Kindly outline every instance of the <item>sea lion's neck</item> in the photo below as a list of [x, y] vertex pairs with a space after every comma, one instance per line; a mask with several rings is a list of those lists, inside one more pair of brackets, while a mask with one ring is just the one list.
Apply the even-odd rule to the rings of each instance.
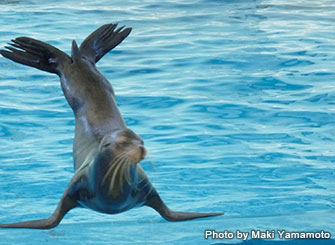
[[60, 75], [62, 88], [66, 98], [70, 105], [75, 115], [76, 124], [75, 133], [74, 146], [73, 148], [75, 169], [77, 169], [87, 157], [87, 150], [91, 150], [93, 148], [97, 148], [103, 136], [109, 132], [117, 129], [127, 127], [116, 103], [114, 93], [112, 87], [106, 78], [97, 70], [96, 66], [84, 58], [67, 65], [62, 71]]

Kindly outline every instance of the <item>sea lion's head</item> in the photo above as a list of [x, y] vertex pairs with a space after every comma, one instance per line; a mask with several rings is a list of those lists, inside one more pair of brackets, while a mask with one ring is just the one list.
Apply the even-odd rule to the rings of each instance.
[[110, 155], [111, 158], [121, 158], [126, 159], [132, 163], [138, 163], [143, 160], [146, 155], [146, 150], [144, 146], [144, 143], [141, 137], [136, 134], [130, 129], [126, 128], [126, 129], [117, 130], [107, 135], [105, 135], [100, 144], [99, 150], [101, 154], [102, 153]]
[[138, 169], [136, 164], [145, 158], [146, 150], [144, 146], [142, 138], [140, 137], [131, 130], [127, 128], [115, 131], [114, 131], [107, 135], [105, 135], [100, 144], [99, 148], [101, 160], [107, 164], [105, 173], [102, 179], [102, 184], [109, 183], [109, 192], [113, 193], [113, 190], [117, 190], [120, 188], [117, 186], [122, 186], [126, 181], [130, 186], [135, 187], [137, 184], [136, 177]]

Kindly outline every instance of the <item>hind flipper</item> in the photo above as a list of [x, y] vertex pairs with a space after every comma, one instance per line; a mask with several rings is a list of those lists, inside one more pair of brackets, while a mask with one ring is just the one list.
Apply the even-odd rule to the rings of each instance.
[[208, 217], [215, 216], [223, 215], [225, 213], [213, 213], [215, 212], [210, 213], [206, 213], [188, 212], [184, 212], [174, 211], [168, 208], [165, 204], [161, 199], [157, 193], [150, 198], [145, 205], [151, 207], [157, 211], [163, 218], [169, 221], [182, 221]]
[[50, 229], [58, 225], [67, 212], [71, 210], [73, 208], [79, 206], [77, 202], [72, 199], [71, 198], [68, 194], [64, 194], [58, 205], [56, 209], [53, 213], [49, 218], [35, 220], [25, 221], [21, 222], [4, 224], [0, 224], [0, 228], [20, 228], [39, 229]]
[[19, 37], [11, 41], [14, 43], [8, 43], [12, 46], [8, 46], [4, 47], [8, 50], [0, 50], [0, 54], [5, 57], [13, 61], [45, 71], [58, 74], [62, 68], [62, 65], [67, 61], [71, 61], [70, 57], [66, 54], [53, 46], [38, 40], [33, 39], [28, 37]]
[[96, 30], [87, 37], [83, 42], [80, 47], [80, 51], [81, 55], [85, 56], [90, 59], [93, 63], [97, 63], [104, 55], [119, 44], [128, 36], [131, 31], [131, 28], [127, 28], [123, 29], [124, 25], [116, 30], [115, 31], [117, 24], [105, 24]]

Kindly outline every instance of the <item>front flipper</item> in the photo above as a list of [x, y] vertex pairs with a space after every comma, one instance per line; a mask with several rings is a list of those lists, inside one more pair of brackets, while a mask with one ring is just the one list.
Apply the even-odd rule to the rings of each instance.
[[147, 201], [146, 205], [153, 208], [154, 209], [165, 219], [169, 221], [182, 221], [200, 218], [222, 215], [225, 213], [207, 213], [187, 212], [183, 212], [173, 211], [168, 208], [162, 200], [158, 194], [156, 194], [151, 198]]
[[58, 225], [67, 212], [73, 208], [79, 206], [76, 201], [70, 198], [70, 196], [65, 192], [56, 209], [50, 217], [42, 219], [26, 221], [21, 222], [4, 224], [0, 224], [0, 228], [21, 228], [40, 229], [50, 229]]

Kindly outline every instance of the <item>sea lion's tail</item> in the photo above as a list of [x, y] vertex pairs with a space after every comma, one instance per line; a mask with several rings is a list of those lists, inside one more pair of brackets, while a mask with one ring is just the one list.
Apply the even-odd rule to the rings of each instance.
[[127, 28], [123, 29], [125, 27], [123, 26], [117, 29], [116, 30], [117, 24], [105, 24], [93, 32], [84, 40], [79, 49], [80, 51], [80, 55], [86, 56], [88, 58], [94, 63], [97, 63], [104, 55], [115, 47], [123, 41], [131, 32], [131, 28]]
[[66, 60], [70, 61], [70, 57], [66, 54], [60, 50], [53, 46], [38, 40], [32, 38], [26, 37], [19, 37], [11, 41], [13, 42], [8, 44], [12, 46], [8, 46], [4, 47], [8, 50], [0, 50], [0, 54], [5, 57], [13, 61], [45, 71], [53, 73], [59, 74], [62, 65]]
[[128, 36], [131, 31], [131, 28], [124, 28], [124, 25], [116, 30], [117, 24], [107, 24], [102, 26], [89, 35], [83, 42], [79, 48], [74, 40], [72, 44], [72, 59], [65, 53], [53, 46], [44, 42], [28, 37], [19, 37], [13, 40], [5, 50], [0, 50], [1, 55], [16, 62], [45, 71], [53, 73], [60, 74], [64, 65], [69, 62], [75, 61], [84, 56], [89, 59], [93, 63], [97, 63], [104, 55], [123, 41]]

